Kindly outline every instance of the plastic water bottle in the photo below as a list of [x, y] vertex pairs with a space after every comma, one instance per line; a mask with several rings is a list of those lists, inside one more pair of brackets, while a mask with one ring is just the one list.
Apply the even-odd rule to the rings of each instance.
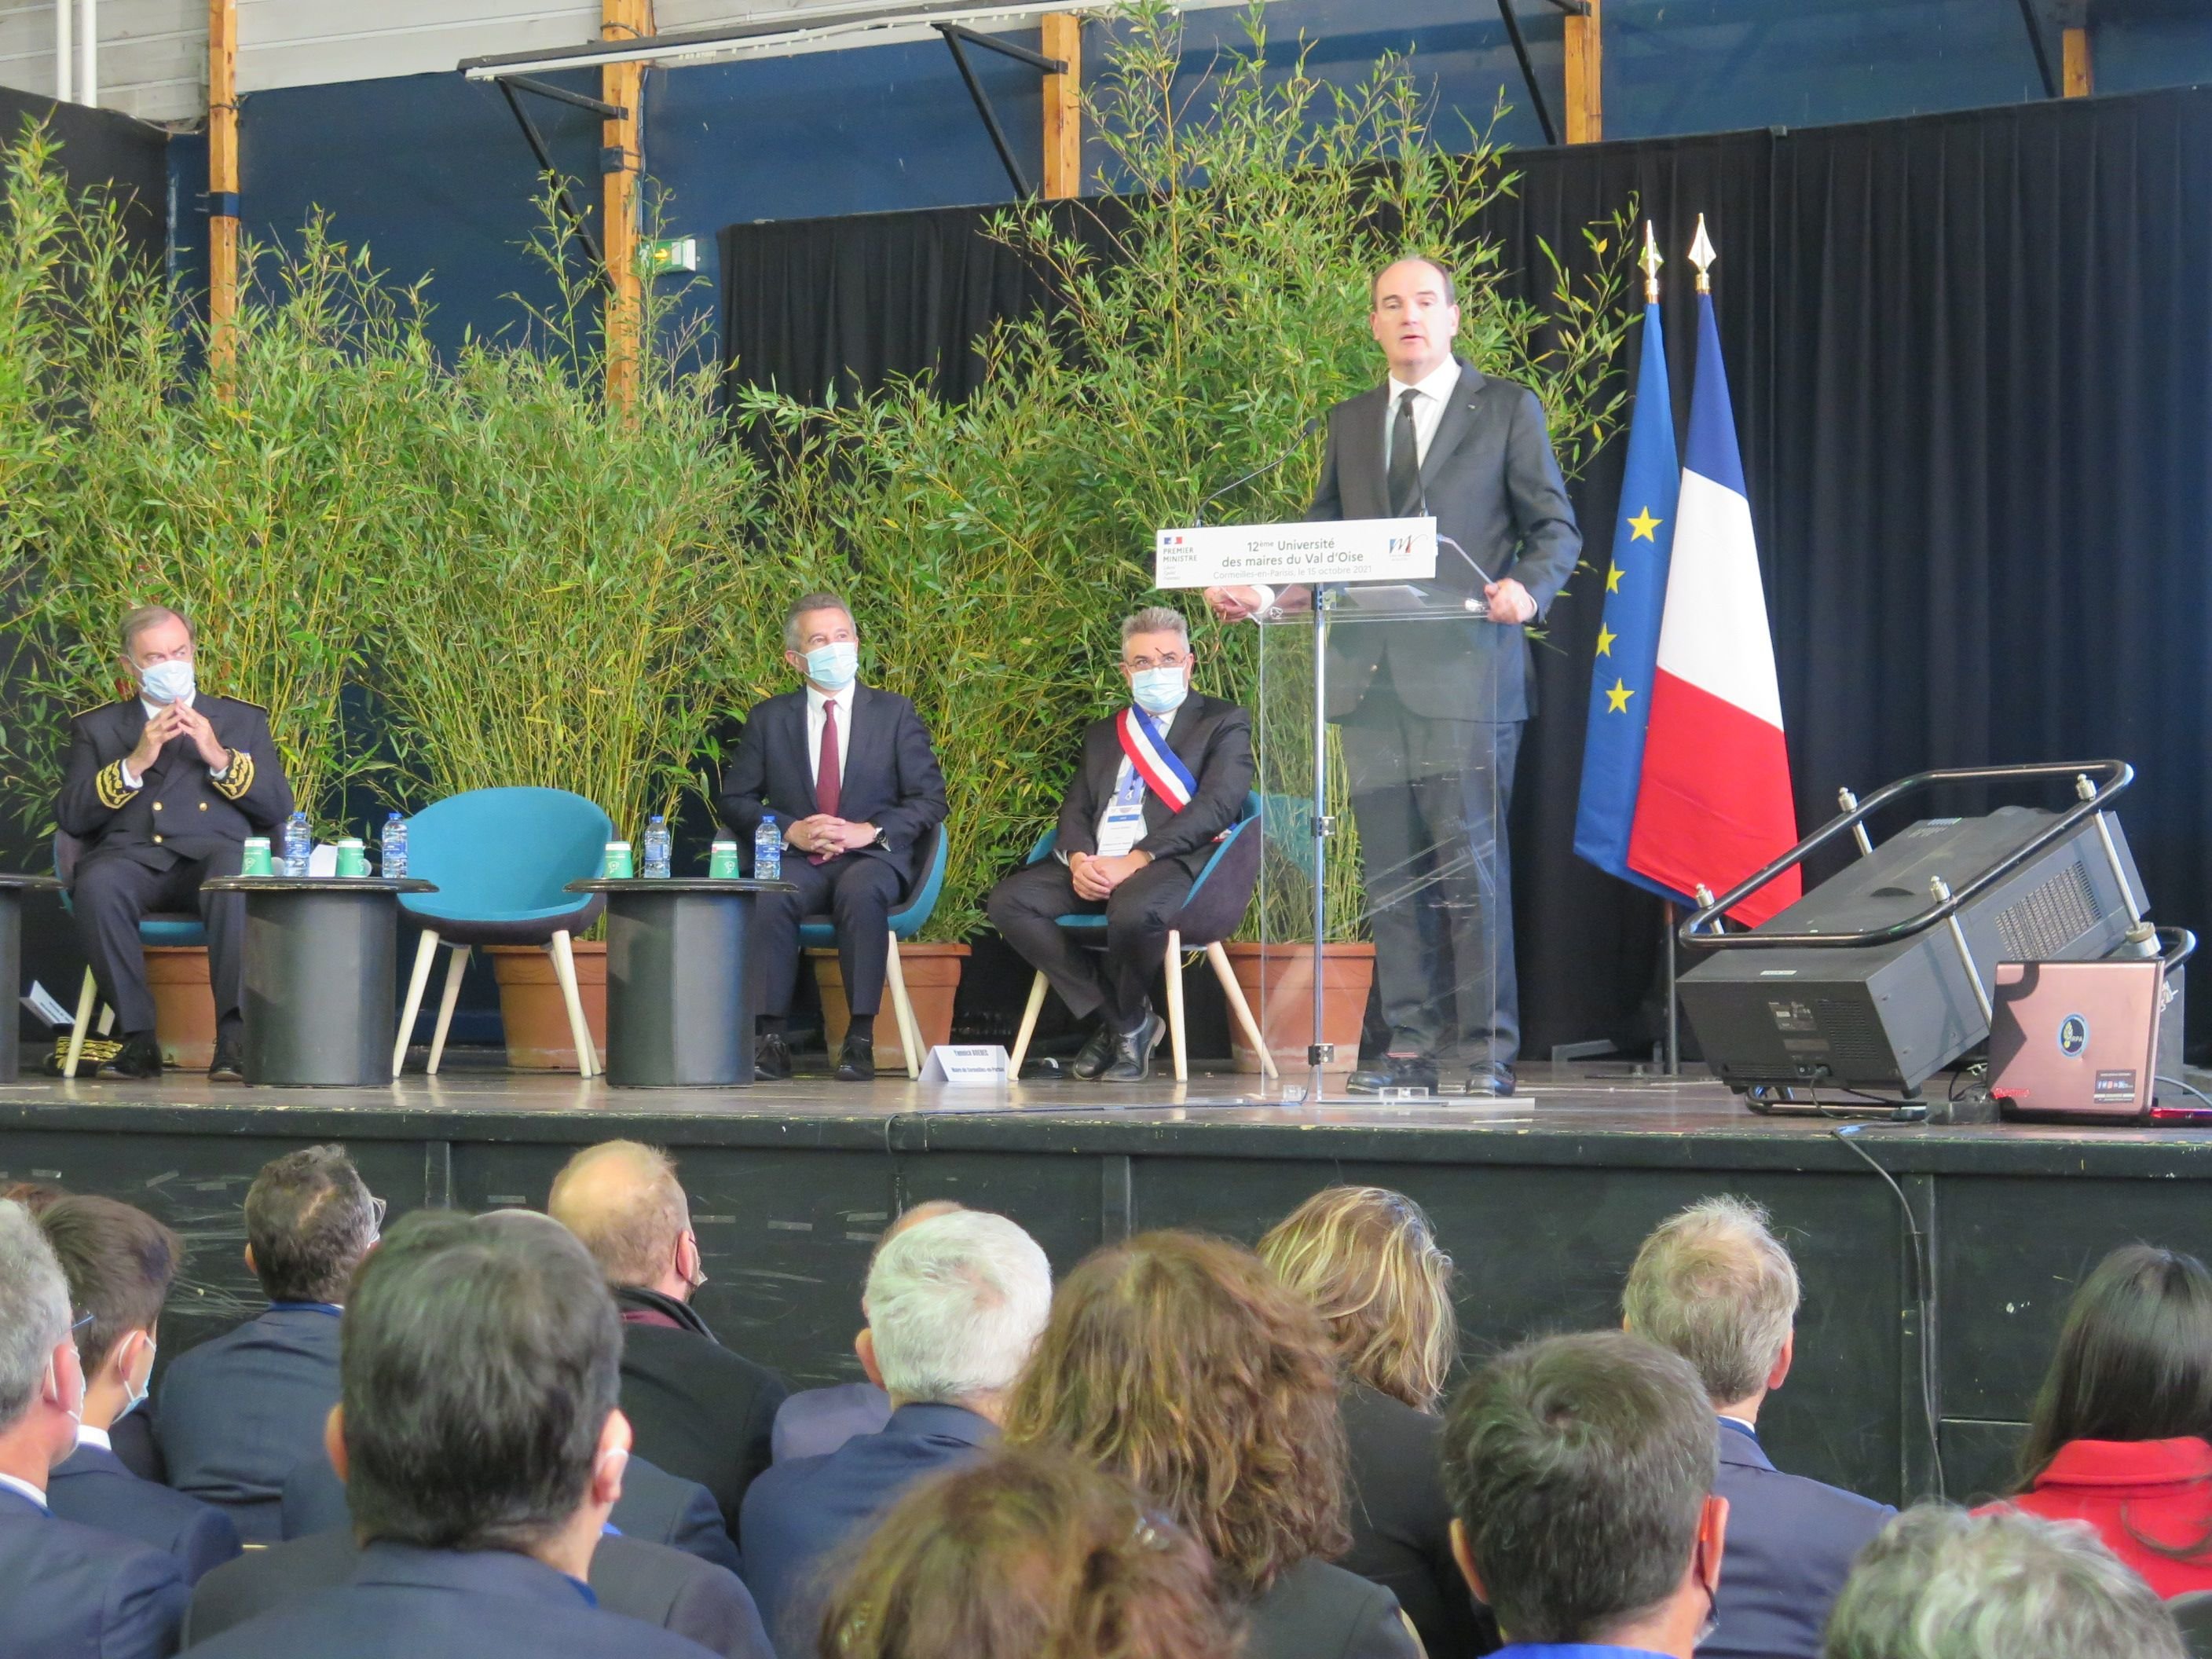
[[649, 817], [643, 840], [643, 866], [641, 875], [646, 878], [668, 878], [671, 875], [671, 837], [663, 816], [656, 814]]
[[404, 878], [408, 873], [408, 840], [406, 823], [396, 811], [389, 812], [381, 832], [381, 874], [385, 879]]
[[308, 873], [312, 840], [307, 813], [296, 810], [286, 823], [283, 836], [283, 872], [289, 877], [305, 877]]
[[753, 876], [756, 880], [770, 881], [780, 880], [783, 844], [781, 832], [773, 814], [765, 814], [755, 833]]

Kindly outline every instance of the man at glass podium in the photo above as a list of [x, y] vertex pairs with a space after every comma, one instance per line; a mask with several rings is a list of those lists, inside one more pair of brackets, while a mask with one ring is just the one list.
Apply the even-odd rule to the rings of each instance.
[[[1524, 624], [1542, 616], [1575, 566], [1582, 543], [1537, 397], [1525, 387], [1485, 375], [1451, 351], [1460, 319], [1451, 274], [1427, 258], [1406, 258], [1373, 278], [1370, 327], [1389, 365], [1386, 382], [1330, 410], [1326, 451], [1309, 520], [1433, 515], [1438, 526], [1437, 568], [1425, 601], [1442, 610], [1461, 602], [1463, 619], [1332, 624], [1326, 689], [1328, 717], [1340, 726], [1371, 915], [1378, 1000], [1388, 1042], [1370, 1039], [1348, 1086], [1358, 1092], [1437, 1087], [1447, 1073], [1473, 1094], [1511, 1095], [1519, 1036], [1505, 817], [1522, 726], [1535, 707]], [[1208, 603], [1224, 621], [1310, 606], [1309, 591], [1237, 586], [1208, 589]]]

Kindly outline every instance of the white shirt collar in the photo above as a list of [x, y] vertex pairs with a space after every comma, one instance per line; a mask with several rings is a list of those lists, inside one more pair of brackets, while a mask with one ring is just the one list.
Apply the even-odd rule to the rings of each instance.
[[17, 1492], [36, 1503], [43, 1511], [50, 1509], [43, 1489], [17, 1477], [0, 1472], [0, 1486]]
[[1730, 1413], [1719, 1413], [1716, 1414], [1723, 1420], [1736, 1424], [1757, 1435], [1756, 1423], [1750, 1419]]
[[[149, 701], [142, 696], [139, 701], [149, 721], [164, 705]], [[194, 692], [181, 700], [188, 708], [193, 707], [196, 701], [196, 689]]]
[[1188, 704], [1188, 696], [1184, 703], [1178, 706], [1176, 709], [1164, 714], [1156, 714], [1133, 702], [1130, 706], [1133, 708], [1139, 719], [1151, 722], [1155, 731], [1164, 738], [1182, 709]]
[[111, 1431], [80, 1422], [77, 1431], [77, 1443], [79, 1447], [89, 1445], [108, 1451], [112, 1451]]
[[859, 682], [856, 678], [835, 694], [825, 694], [810, 681], [805, 684], [809, 714], [818, 718], [826, 704], [836, 703], [849, 726], [851, 712]]
[[1407, 383], [1400, 380], [1394, 373], [1388, 379], [1391, 402], [1395, 405], [1406, 390], [1418, 391], [1425, 397], [1441, 404], [1448, 398], [1460, 377], [1460, 365], [1455, 357], [1449, 355], [1441, 366], [1418, 382]]

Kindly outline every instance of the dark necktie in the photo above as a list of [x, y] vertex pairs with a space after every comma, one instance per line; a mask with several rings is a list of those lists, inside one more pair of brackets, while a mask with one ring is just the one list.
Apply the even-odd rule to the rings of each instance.
[[1401, 395], [1393, 424], [1387, 476], [1389, 507], [1394, 517], [1415, 516], [1421, 500], [1418, 444], [1413, 411], [1418, 392], [1410, 387]]
[[838, 815], [842, 795], [839, 741], [836, 720], [836, 704], [828, 701], [823, 707], [824, 720], [820, 741], [816, 782], [817, 809], [822, 814], [834, 817]]

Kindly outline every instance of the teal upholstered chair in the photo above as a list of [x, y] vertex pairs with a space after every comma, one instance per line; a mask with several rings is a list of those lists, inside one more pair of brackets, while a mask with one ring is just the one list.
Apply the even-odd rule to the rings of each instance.
[[[916, 1078], [927, 1056], [904, 980], [899, 949], [901, 940], [913, 938], [928, 921], [941, 893], [946, 870], [948, 842], [944, 823], [932, 827], [923, 878], [889, 919], [890, 945], [886, 965], [888, 982], [907, 1073], [910, 1079]], [[833, 921], [825, 915], [802, 919], [799, 939], [803, 948], [831, 948], [836, 943]]]
[[439, 945], [453, 951], [427, 1066], [431, 1075], [437, 1072], [467, 961], [475, 945], [535, 945], [549, 950], [562, 990], [581, 1075], [589, 1079], [601, 1069], [578, 995], [571, 940], [604, 910], [603, 896], [568, 894], [566, 884], [599, 875], [613, 824], [605, 811], [580, 794], [541, 787], [501, 787], [465, 792], [435, 803], [408, 820], [409, 875], [436, 884], [436, 893], [402, 895], [399, 904], [423, 929], [395, 1043], [392, 1073], [399, 1075]]
[[[198, 913], [153, 913], [141, 918], [138, 929], [142, 946], [204, 947], [208, 939]], [[63, 1069], [64, 1077], [74, 1079], [95, 1007], [99, 1006], [100, 1033], [104, 1038], [113, 1023], [113, 1010], [98, 1005], [97, 981], [92, 968], [86, 968]], [[63, 901], [65, 909], [71, 908], [66, 885], [73, 880], [75, 868], [83, 849], [80, 839], [57, 830], [53, 845], [55, 874], [66, 884]]]

